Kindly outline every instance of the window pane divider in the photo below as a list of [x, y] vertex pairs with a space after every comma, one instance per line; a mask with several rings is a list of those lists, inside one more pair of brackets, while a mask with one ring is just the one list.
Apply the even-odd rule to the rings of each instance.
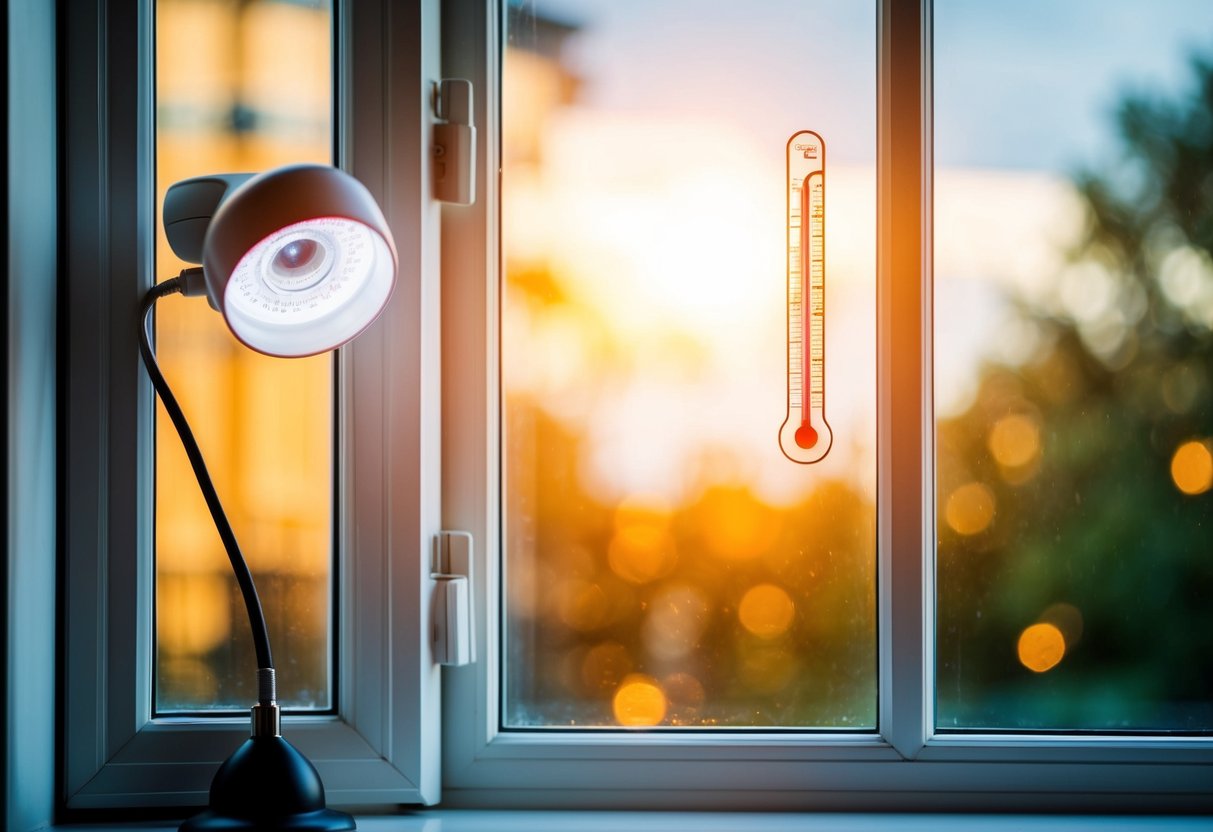
[[881, 0], [878, 21], [877, 278], [878, 540], [879, 724], [881, 735], [906, 759], [914, 759], [927, 743], [933, 723], [934, 623], [934, 503], [931, 320], [931, 1]]

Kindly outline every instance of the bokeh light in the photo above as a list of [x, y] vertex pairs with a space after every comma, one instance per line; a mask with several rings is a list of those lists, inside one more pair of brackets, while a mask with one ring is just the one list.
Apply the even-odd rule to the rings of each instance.
[[775, 542], [780, 526], [778, 513], [758, 500], [746, 489], [717, 487], [706, 492], [701, 503], [704, 542], [712, 553], [725, 560], [748, 560], [764, 553]]
[[663, 691], [656, 681], [647, 676], [636, 674], [626, 678], [620, 686], [613, 699], [613, 713], [618, 724], [625, 727], [648, 727], [660, 724], [665, 718], [667, 707], [667, 700]]
[[608, 547], [608, 562], [612, 571], [625, 580], [635, 584], [643, 584], [668, 575], [674, 568], [677, 562], [676, 544], [670, 529], [669, 512], [661, 506], [636, 499], [626, 500], [616, 509], [614, 533]]
[[1027, 668], [1037, 673], [1043, 673], [1055, 667], [1062, 659], [1066, 650], [1066, 643], [1061, 631], [1055, 625], [1048, 623], [1036, 623], [1026, 628], [1020, 635], [1017, 646], [1019, 661]]
[[1025, 414], [1011, 414], [1001, 418], [992, 426], [988, 439], [988, 446], [996, 461], [1002, 466], [1009, 468], [1020, 468], [1028, 465], [1035, 461], [1040, 452], [1040, 430], [1035, 420]]
[[995, 512], [995, 498], [989, 488], [979, 482], [972, 482], [961, 486], [953, 491], [946, 501], [945, 512], [946, 522], [956, 533], [967, 536], [975, 535], [985, 530], [993, 519]]
[[738, 609], [738, 616], [741, 623], [749, 632], [761, 638], [768, 639], [779, 637], [787, 632], [795, 616], [795, 604], [784, 589], [772, 584], [760, 584], [749, 589], [743, 597]]
[[1202, 441], [1188, 441], [1181, 445], [1174, 454], [1171, 461], [1171, 476], [1177, 488], [1185, 494], [1194, 495], [1206, 492], [1213, 484], [1213, 457], [1207, 444]]

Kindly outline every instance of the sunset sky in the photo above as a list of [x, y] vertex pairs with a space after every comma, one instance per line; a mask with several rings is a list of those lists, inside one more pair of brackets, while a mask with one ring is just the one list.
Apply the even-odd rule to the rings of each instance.
[[[506, 174], [506, 251], [522, 258], [547, 256], [618, 333], [626, 333], [642, 355], [679, 359], [654, 347], [675, 328], [706, 351], [693, 380], [641, 362], [628, 383], [596, 404], [549, 377], [541, 389], [595, 438], [595, 481], [604, 498], [651, 490], [677, 499], [688, 484], [679, 478], [698, 446], [719, 443], [733, 448], [744, 477], [775, 503], [794, 499], [823, 477], [843, 477], [874, 488], [875, 284], [875, 3], [773, 2], [755, 6], [669, 2], [565, 0], [522, 4], [523, 10], [578, 25], [561, 58], [580, 83], [575, 103], [556, 111], [543, 128], [542, 167]], [[1201, 8], [1198, 0], [1167, 0], [1132, 27], [1099, 2], [1017, 4], [1012, 15], [958, 0], [936, 3], [936, 202], [937, 404], [942, 416], [966, 407], [982, 360], [1023, 361], [1032, 354], [1032, 333], [1008, 319], [999, 296], [1005, 288], [1037, 297], [1050, 292], [1083, 216], [1066, 176], [1082, 163], [1109, 157], [1111, 107], [1126, 88], [1177, 85], [1197, 36], [1185, 24]], [[800, 128], [817, 130], [827, 141], [827, 413], [837, 440], [829, 458], [810, 472], [783, 459], [772, 437], [782, 417], [784, 354], [783, 142]], [[564, 348], [553, 352], [570, 385], [584, 381]], [[521, 368], [511, 378], [530, 385], [542, 368]], [[546, 222], [510, 220], [540, 214]], [[525, 26], [510, 35], [526, 42]]]

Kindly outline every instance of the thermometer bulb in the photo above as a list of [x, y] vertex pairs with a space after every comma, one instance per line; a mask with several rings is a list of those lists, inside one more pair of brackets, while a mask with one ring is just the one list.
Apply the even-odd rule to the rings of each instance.
[[816, 430], [809, 423], [805, 423], [795, 430], [794, 437], [795, 441], [798, 447], [807, 450], [812, 449], [817, 443], [819, 436]]

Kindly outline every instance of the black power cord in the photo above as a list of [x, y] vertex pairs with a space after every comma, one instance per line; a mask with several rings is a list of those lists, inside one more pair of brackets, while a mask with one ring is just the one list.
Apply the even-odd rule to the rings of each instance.
[[[273, 670], [271, 647], [262, 607], [252, 576], [210, 476], [200, 448], [182, 410], [158, 365], [152, 345], [152, 313], [156, 302], [163, 297], [173, 294], [193, 294], [202, 269], [188, 269], [176, 277], [160, 282], [147, 291], [141, 304], [140, 353], [153, 385], [178, 433], [204, 498], [229, 558], [248, 613], [259, 670]], [[274, 673], [259, 673], [259, 701], [266, 705], [275, 699], [273, 679]]]

